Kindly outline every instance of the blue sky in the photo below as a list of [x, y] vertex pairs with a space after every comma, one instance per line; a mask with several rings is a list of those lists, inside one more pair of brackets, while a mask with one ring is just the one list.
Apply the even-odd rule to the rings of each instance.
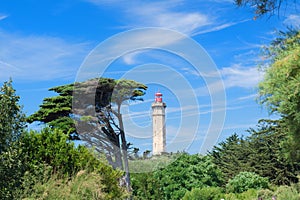
[[[270, 117], [265, 109], [256, 103], [257, 85], [264, 75], [257, 70], [257, 66], [263, 59], [260, 53], [260, 48], [276, 37], [275, 30], [282, 30], [291, 25], [300, 26], [300, 15], [288, 8], [281, 12], [279, 16], [269, 18], [265, 17], [254, 20], [251, 8], [238, 8], [229, 0], [189, 1], [178, 0], [170, 1], [143, 1], [67, 0], [45, 0], [41, 1], [25, 0], [21, 1], [11, 0], [2, 0], [0, 4], [0, 81], [3, 82], [12, 77], [17, 92], [21, 97], [21, 102], [27, 115], [31, 114], [36, 111], [44, 98], [56, 94], [46, 91], [51, 87], [74, 82], [78, 79], [89, 61], [91, 52], [97, 52], [97, 48], [106, 41], [118, 34], [138, 28], [161, 28], [174, 31], [184, 35], [202, 46], [204, 50], [204, 59], [210, 59], [215, 63], [216, 71], [211, 71], [220, 75], [225, 98], [226, 108], [212, 106], [215, 89], [208, 89], [219, 86], [206, 80], [209, 74], [199, 74], [184, 57], [161, 49], [143, 49], [127, 52], [113, 61], [102, 75], [113, 78], [131, 78], [146, 83], [149, 87], [143, 103], [133, 103], [123, 106], [126, 130], [130, 141], [143, 150], [151, 148], [151, 111], [150, 107], [153, 100], [155, 91], [159, 90], [164, 94], [163, 98], [167, 105], [167, 142], [169, 151], [186, 150], [192, 153], [206, 152], [208, 146], [215, 144], [216, 140], [220, 141], [235, 132], [242, 135], [247, 128], [255, 126], [258, 119]], [[144, 38], [158, 45], [172, 45], [177, 43], [167, 36], [158, 38], [148, 32], [136, 38], [138, 42], [142, 42]], [[215, 112], [226, 114], [223, 125], [222, 120], [213, 117]], [[212, 129], [216, 126], [222, 126], [220, 133]], [[213, 138], [208, 144], [204, 144], [207, 138]]]

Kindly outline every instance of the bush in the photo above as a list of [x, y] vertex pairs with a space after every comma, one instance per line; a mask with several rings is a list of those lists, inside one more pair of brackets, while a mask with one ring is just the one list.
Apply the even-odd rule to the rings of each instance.
[[268, 188], [269, 182], [268, 184], [268, 179], [260, 176], [252, 172], [241, 172], [237, 175], [232, 179], [231, 178], [226, 186], [226, 188], [227, 192], [240, 193], [241, 193], [250, 189], [257, 189]]
[[9, 199], [7, 200], [13, 199], [19, 193], [18, 189], [21, 184], [22, 180], [22, 177], [26, 168], [26, 163], [24, 163], [24, 158], [21, 154], [22, 150], [15, 147], [16, 146], [12, 146], [5, 150], [7, 151], [1, 153], [0, 156], [0, 199], [2, 200]]
[[193, 188], [214, 187], [218, 187], [223, 184], [222, 175], [219, 169], [212, 163], [211, 159], [207, 156], [202, 156], [197, 154], [193, 155], [189, 155], [185, 153], [175, 155], [179, 157], [172, 162], [164, 168], [158, 169], [156, 171], [149, 173], [141, 173], [141, 175], [132, 175], [132, 185], [134, 189], [133, 194], [137, 199], [170, 199], [174, 200], [183, 198], [183, 197], [187, 191], [191, 191]]
[[250, 189], [242, 193], [232, 193], [226, 194], [224, 199], [229, 200], [257, 200], [258, 196], [257, 195], [257, 190], [254, 189]]
[[283, 186], [279, 186], [281, 187], [278, 187], [274, 194], [275, 194], [276, 197], [277, 195], [277, 199], [280, 200], [298, 200], [300, 199], [300, 195], [294, 187]]
[[257, 193], [257, 196], [263, 199], [271, 199], [272, 197], [273, 195], [274, 197], [274, 192], [268, 189], [261, 189], [263, 190], [259, 190]]
[[222, 192], [222, 188], [216, 187], [205, 187], [200, 189], [198, 188], [193, 189], [190, 191], [186, 192], [186, 193], [182, 199], [183, 200], [219, 200], [223, 198], [224, 198], [225, 195]]
[[[22, 136], [18, 142], [11, 146], [7, 152], [0, 154], [0, 171], [0, 199], [20, 199], [20, 197], [25, 197], [30, 196], [35, 193], [39, 194], [45, 192], [47, 185], [51, 185], [56, 179], [65, 183], [71, 183], [67, 181], [73, 178], [80, 170], [84, 170], [88, 174], [96, 174], [97, 179], [101, 185], [101, 192], [106, 195], [106, 199], [118, 198], [124, 194], [123, 189], [119, 187], [118, 179], [122, 176], [121, 172], [115, 170], [104, 161], [97, 158], [97, 155], [85, 147], [81, 146], [75, 147], [73, 142], [69, 142], [67, 136], [60, 131], [46, 128], [39, 133], [33, 131]], [[81, 189], [85, 190], [85, 185], [90, 189], [89, 185], [83, 184]]]
[[98, 173], [84, 171], [80, 171], [79, 173], [70, 180], [66, 179], [58, 179], [55, 175], [50, 178], [47, 182], [43, 183], [40, 182], [35, 185], [32, 191], [24, 200], [39, 199], [43, 199], [54, 200], [58, 199], [65, 200], [75, 200], [79, 199], [86, 200], [97, 200], [104, 199], [102, 200], [111, 199], [113, 200], [118, 199], [123, 199], [126, 197], [125, 193], [113, 194], [106, 191], [105, 186], [102, 182], [103, 177]]

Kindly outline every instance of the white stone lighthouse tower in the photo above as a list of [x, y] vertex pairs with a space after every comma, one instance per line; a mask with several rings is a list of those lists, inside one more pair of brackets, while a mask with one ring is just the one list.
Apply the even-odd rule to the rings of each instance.
[[152, 108], [153, 132], [153, 155], [159, 155], [164, 152], [166, 152], [166, 135], [165, 116], [165, 111], [166, 105], [162, 100], [162, 94], [159, 92], [158, 91], [155, 95], [155, 100], [152, 104]]

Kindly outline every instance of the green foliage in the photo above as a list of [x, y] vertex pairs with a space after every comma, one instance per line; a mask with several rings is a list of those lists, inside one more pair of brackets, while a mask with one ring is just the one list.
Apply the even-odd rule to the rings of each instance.
[[62, 131], [57, 129], [53, 130], [46, 128], [41, 131], [41, 133], [37, 133], [32, 131], [29, 134], [25, 135], [22, 141], [22, 148], [26, 154], [27, 163], [34, 165], [41, 163], [52, 167], [54, 173], [72, 176], [81, 170], [96, 171], [102, 174], [106, 185], [107, 189], [111, 191], [114, 191], [117, 184], [117, 178], [121, 176], [120, 172], [114, 170], [109, 166], [105, 162], [98, 159], [96, 154], [91, 151], [83, 146], [79, 146], [75, 148], [73, 142], [68, 141], [67, 137]]
[[242, 193], [231, 193], [225, 194], [225, 200], [256, 200], [260, 198], [263, 200], [271, 200], [273, 196], [274, 198], [275, 196], [276, 200], [298, 200], [300, 199], [300, 195], [298, 191], [292, 186], [280, 186], [273, 191], [265, 189], [262, 190], [250, 189]]
[[[176, 154], [169, 154], [156, 156], [152, 156], [148, 158], [144, 158], [145, 153], [143, 153], [143, 157], [139, 157], [136, 159], [132, 159], [132, 157], [129, 161], [129, 166], [132, 172], [137, 173], [149, 172], [153, 171], [166, 167], [171, 163], [177, 159], [178, 155]], [[145, 151], [146, 153], [149, 151]]]
[[[39, 110], [28, 118], [28, 122], [41, 121], [39, 122], [47, 123], [50, 127], [60, 129], [72, 139], [82, 139], [90, 145], [95, 147], [96, 151], [105, 153], [108, 161], [114, 168], [125, 169], [125, 183], [129, 192], [130, 186], [129, 171], [128, 166], [127, 143], [120, 109], [123, 102], [130, 100], [143, 100], [140, 96], [144, 95], [144, 91], [148, 87], [132, 80], [117, 80], [106, 78], [95, 78], [83, 82], [55, 87], [49, 90], [56, 91], [59, 95], [54, 97], [45, 98]], [[118, 106], [115, 110], [113, 106]]]
[[218, 146], [214, 146], [212, 150], [209, 154], [211, 156], [213, 163], [215, 163], [222, 172], [224, 177], [226, 181], [232, 178], [244, 169], [246, 165], [247, 159], [249, 153], [248, 142], [241, 138], [236, 134], [233, 134], [233, 135], [229, 137], [224, 141], [219, 143]]
[[275, 13], [279, 14], [280, 13], [280, 9], [283, 5], [284, 9], [295, 8], [293, 9], [297, 10], [297, 1], [281, 0], [234, 0], [234, 2], [237, 6], [241, 7], [242, 6], [248, 6], [252, 9], [254, 10], [255, 15], [254, 19], [256, 19], [258, 17], [269, 14], [269, 15], [273, 15]]
[[22, 133], [23, 129], [25, 126], [25, 116], [22, 112], [21, 106], [18, 104], [19, 102], [20, 97], [16, 95], [16, 91], [13, 88], [12, 84], [12, 80], [10, 80], [6, 82], [5, 81], [2, 87], [0, 89], [0, 103], [1, 107], [0, 112], [0, 154], [4, 151], [10, 146], [12, 142], [16, 141]]
[[30, 123], [37, 121], [47, 123], [50, 127], [54, 128], [58, 128], [64, 131], [64, 133], [70, 136], [70, 139], [79, 139], [76, 131], [75, 124], [74, 120], [70, 118], [72, 111], [72, 96], [74, 84], [67, 84], [69, 85], [57, 86], [59, 87], [50, 88], [49, 91], [53, 91], [59, 94], [58, 96], [44, 98], [43, 103], [38, 111], [28, 117], [27, 120]]
[[230, 200], [257, 200], [258, 198], [257, 194], [258, 190], [252, 189], [250, 189], [242, 193], [231, 193], [225, 194], [225, 198], [223, 199]]
[[11, 146], [10, 147], [6, 149], [6, 151], [1, 153], [0, 156], [0, 161], [1, 159], [0, 166], [0, 199], [1, 199], [7, 200], [14, 199], [14, 197], [18, 195], [18, 191], [17, 190], [21, 184], [22, 180], [22, 177], [27, 167], [22, 154], [22, 149], [18, 148], [17, 148], [11, 144]]
[[0, 103], [1, 107], [0, 112], [0, 195], [1, 199], [11, 199], [18, 191], [14, 189], [20, 184], [20, 177], [22, 174], [23, 164], [22, 159], [23, 157], [19, 154], [22, 150], [14, 147], [14, 144], [17, 144], [19, 139], [23, 133], [25, 125], [25, 116], [22, 112], [21, 106], [18, 104], [20, 97], [16, 95], [16, 91], [12, 88], [12, 80], [7, 81], [9, 82], [4, 82], [3, 86], [0, 89]]
[[299, 98], [300, 89], [299, 85], [300, 71], [299, 67], [300, 61], [300, 33], [298, 30], [297, 34], [287, 35], [288, 38], [282, 39], [280, 40], [279, 44], [275, 44], [268, 49], [269, 54], [272, 55], [271, 60], [270, 66], [266, 69], [266, 73], [264, 79], [259, 86], [259, 93], [261, 97], [261, 102], [267, 105], [271, 112], [278, 112], [285, 115], [290, 115], [294, 116], [299, 121]]
[[149, 200], [164, 199], [160, 181], [154, 177], [153, 172], [147, 172], [143, 173], [132, 173], [131, 176], [131, 180], [133, 192], [133, 199], [140, 200]]
[[107, 191], [106, 187], [103, 183], [103, 176], [99, 173], [83, 171], [79, 171], [76, 176], [75, 176], [70, 179], [66, 179], [58, 178], [54, 175], [46, 182], [37, 182], [33, 187], [30, 193], [27, 193], [27, 195], [23, 195], [24, 200], [38, 199], [53, 200], [59, 199], [64, 200], [75, 200], [79, 199], [92, 200], [108, 200], [123, 199], [126, 197], [126, 193], [120, 189], [118, 193], [112, 193], [111, 191]]
[[123, 194], [123, 190], [119, 187], [118, 179], [122, 176], [121, 172], [114, 170], [105, 162], [98, 159], [96, 154], [82, 146], [75, 147], [73, 142], [68, 141], [67, 136], [60, 130], [46, 128], [39, 133], [32, 131], [21, 137], [19, 142], [10, 147], [10, 150], [2, 154], [0, 158], [3, 162], [1, 163], [0, 188], [0, 195], [1, 199], [16, 199], [22, 195], [27, 195], [36, 192], [35, 190], [36, 184], [44, 185], [51, 178], [51, 174], [62, 180], [71, 178], [81, 170], [85, 170], [88, 173], [95, 173], [102, 177], [99, 180], [102, 186], [101, 191], [113, 197], [117, 197]]
[[0, 199], [8, 199], [6, 200], [14, 199], [18, 199], [23, 193], [27, 191], [31, 191], [31, 186], [37, 181], [42, 181], [47, 180], [53, 171], [51, 166], [44, 165], [41, 161], [40, 163], [32, 164], [32, 161], [27, 159], [28, 158], [27, 153], [22, 147], [24, 145], [19, 141], [12, 144], [8, 150], [0, 155], [0, 160], [2, 161], [0, 164], [1, 173], [0, 174]]
[[68, 141], [68, 137], [61, 130], [57, 129], [51, 130], [50, 128], [46, 128], [40, 131], [42, 132], [31, 131], [27, 134], [22, 137], [22, 144], [20, 148], [26, 153], [26, 159], [34, 165], [38, 163], [43, 163], [53, 167], [54, 172], [60, 172], [63, 174], [67, 174], [71, 175], [79, 170], [89, 166], [95, 166], [98, 162], [94, 155], [86, 148], [82, 146], [74, 147], [74, 143]]
[[257, 193], [259, 198], [260, 197], [263, 199], [270, 199], [273, 197], [274, 197], [278, 200], [299, 200], [300, 198], [300, 193], [299, 183], [295, 184], [290, 185], [292, 186], [283, 185], [278, 187], [272, 188], [272, 190], [266, 190], [268, 189], [263, 190], [259, 190]]
[[121, 80], [116, 80], [115, 83], [112, 96], [112, 102], [118, 104], [116, 105], [120, 105], [124, 102], [128, 100], [136, 101], [137, 100], [144, 100], [140, 97], [142, 96], [146, 93], [143, 91], [147, 89], [147, 86], [145, 86], [145, 85], [132, 80], [120, 79]]
[[194, 188], [200, 188], [210, 186], [219, 186], [223, 184], [222, 176], [220, 171], [216, 167], [208, 156], [194, 155], [190, 155], [183, 153], [178, 156], [178, 158], [165, 167], [157, 170], [151, 173], [133, 174], [132, 182], [133, 184], [133, 195], [138, 199], [180, 199], [184, 196], [186, 192], [191, 190]]
[[250, 189], [257, 189], [268, 188], [268, 183], [269, 185], [268, 179], [260, 176], [252, 172], [240, 172], [239, 174], [232, 179], [231, 178], [226, 186], [226, 190], [229, 192], [237, 193], [241, 193]]
[[205, 187], [200, 189], [198, 188], [193, 189], [190, 191], [186, 192], [186, 193], [182, 199], [183, 200], [219, 200], [223, 198], [224, 198], [225, 195], [222, 192], [222, 188], [216, 187]]
[[298, 181], [297, 174], [298, 164], [292, 162], [284, 156], [285, 151], [286, 147], [283, 147], [287, 140], [287, 133], [284, 122], [281, 120], [261, 120], [257, 126], [257, 129], [249, 129], [249, 133], [252, 134], [246, 139], [249, 143], [249, 147], [251, 151], [247, 158], [248, 168], [244, 169], [246, 171], [251, 171], [256, 173], [264, 177], [268, 177], [271, 183], [278, 185], [286, 184], [290, 184]]
[[268, 189], [261, 189], [263, 190], [259, 190], [257, 193], [257, 196], [263, 199], [270, 199], [274, 196], [274, 192]]
[[265, 105], [271, 112], [280, 114], [284, 123], [290, 138], [289, 142], [286, 146], [291, 146], [289, 153], [290, 153], [289, 157], [297, 163], [300, 159], [299, 153], [295, 154], [294, 152], [299, 152], [299, 147], [300, 141], [299, 137], [300, 129], [300, 70], [300, 31], [291, 30], [286, 33], [282, 33], [282, 36], [273, 42], [266, 50], [266, 54], [269, 58], [268, 62], [269, 66], [265, 70], [264, 80], [259, 85], [260, 102]]
[[[117, 80], [106, 78], [99, 78], [93, 79], [80, 83], [70, 84], [50, 88], [49, 91], [54, 91], [59, 95], [45, 98], [39, 110], [27, 118], [27, 122], [31, 123], [35, 121], [46, 123], [51, 127], [61, 129], [66, 134], [70, 136], [70, 139], [79, 139], [79, 136], [75, 126], [75, 121], [73, 117], [72, 103], [78, 103], [83, 104], [81, 108], [86, 109], [92, 105], [97, 107], [95, 108], [105, 107], [111, 103], [115, 103], [120, 106], [125, 100], [143, 100], [139, 97], [145, 94], [142, 92], [148, 88], [144, 85], [131, 80]], [[84, 99], [80, 98], [73, 99], [74, 91], [77, 98], [84, 95]], [[88, 101], [93, 99], [93, 102]], [[80, 111], [76, 110], [81, 113], [84, 111]]]
[[183, 197], [185, 193], [193, 188], [201, 188], [207, 186], [220, 186], [222, 183], [221, 174], [220, 172], [211, 161], [209, 157], [197, 155], [182, 154], [179, 158], [169, 165], [163, 169], [159, 170], [154, 173], [154, 177], [158, 179], [161, 184], [163, 195], [164, 193], [164, 199], [179, 199]]
[[276, 196], [278, 200], [287, 200], [285, 199], [292, 200], [298, 200], [300, 199], [300, 195], [298, 191], [293, 187], [284, 186], [280, 186], [274, 193], [274, 196]]
[[280, 120], [260, 120], [256, 129], [250, 128], [248, 131], [250, 135], [244, 139], [240, 138], [235, 134], [231, 136], [217, 146], [215, 146], [209, 154], [212, 158], [212, 160], [224, 174], [225, 180], [229, 180], [242, 171], [247, 171], [256, 173], [261, 176], [269, 178], [270, 182], [277, 185], [284, 184], [288, 184], [299, 181], [296, 176], [299, 167], [297, 163], [293, 163], [284, 156], [286, 147], [282, 145], [286, 143], [287, 135], [285, 124]]

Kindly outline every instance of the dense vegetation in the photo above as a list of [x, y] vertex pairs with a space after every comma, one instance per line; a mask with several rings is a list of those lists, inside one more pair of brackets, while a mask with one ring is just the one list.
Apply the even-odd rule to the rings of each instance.
[[[24, 198], [35, 199], [113, 199], [121, 199], [126, 193], [119, 185], [118, 179], [121, 177], [122, 173], [109, 166], [105, 160], [87, 148], [82, 146], [75, 147], [73, 142], [68, 140], [68, 136], [58, 129], [52, 129], [48, 128], [44, 129], [39, 132], [30, 131], [30, 132], [25, 131], [25, 118], [18, 103], [19, 99], [14, 90], [11, 81], [7, 81], [1, 86], [0, 100], [2, 104], [0, 130], [1, 137], [0, 172], [0, 195], [1, 199], [20, 199]], [[92, 180], [88, 177], [94, 177]], [[59, 193], [60, 189], [63, 193]]]
[[[137, 199], [182, 199], [187, 200], [253, 199], [270, 199], [274, 196], [279, 200], [295, 200], [300, 198], [300, 186], [299, 182], [300, 162], [299, 150], [300, 144], [299, 136], [300, 124], [300, 32], [292, 30], [286, 33], [282, 33], [265, 51], [267, 58], [267, 67], [261, 69], [265, 71], [265, 77], [259, 86], [260, 103], [279, 116], [276, 120], [265, 119], [259, 121], [256, 127], [249, 128], [246, 137], [242, 137], [237, 134], [232, 135], [212, 148], [206, 155], [190, 155], [186, 153], [169, 154], [158, 157], [139, 156], [136, 148], [133, 155], [126, 154], [129, 146], [125, 139], [120, 138], [122, 132], [125, 137], [120, 110], [122, 102], [128, 100], [138, 100], [143, 94], [147, 87], [142, 84], [127, 80], [97, 79], [91, 80], [97, 83], [96, 92], [96, 108], [96, 120], [83, 110], [91, 107], [86, 101], [84, 106], [76, 116], [71, 108], [72, 102], [73, 84], [51, 88], [60, 95], [54, 97], [46, 98], [38, 111], [26, 119], [19, 104], [19, 98], [13, 88], [11, 80], [4, 83], [0, 89], [0, 199], [122, 199], [126, 198]], [[94, 149], [74, 144], [73, 139], [80, 139], [80, 135], [75, 128], [77, 123], [91, 122], [85, 131], [93, 134], [89, 136], [98, 138]], [[131, 189], [123, 181], [129, 167], [141, 167], [142, 160], [153, 164], [157, 163], [155, 170], [148, 170], [147, 172], [131, 174]], [[38, 121], [45, 122], [48, 126], [40, 131], [26, 131], [26, 122]], [[113, 87], [117, 87], [118, 95], [114, 97], [111, 91]], [[164, 166], [158, 162], [167, 162], [167, 160], [173, 161]], [[129, 158], [134, 166], [125, 165]], [[80, 89], [85, 88], [89, 82], [81, 85]], [[96, 132], [95, 127], [103, 127]], [[113, 110], [111, 106], [116, 106], [117, 111]], [[111, 116], [116, 116], [116, 122]]]

